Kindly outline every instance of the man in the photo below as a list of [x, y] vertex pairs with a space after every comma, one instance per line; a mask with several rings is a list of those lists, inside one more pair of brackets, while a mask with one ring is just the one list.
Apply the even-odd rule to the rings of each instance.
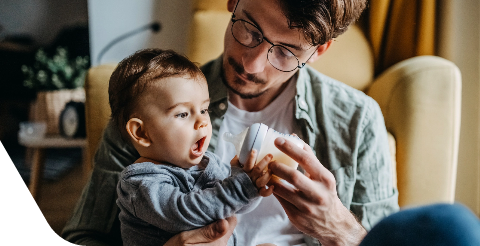
[[[378, 220], [398, 210], [397, 193], [392, 185], [387, 137], [382, 115], [376, 102], [364, 94], [321, 74], [304, 64], [318, 59], [330, 46], [334, 38], [346, 31], [347, 27], [358, 18], [366, 5], [365, 0], [344, 1], [244, 0], [228, 0], [227, 7], [232, 13], [231, 22], [226, 30], [223, 56], [201, 67], [208, 81], [211, 100], [211, 118], [213, 133], [210, 149], [229, 162], [235, 153], [230, 146], [221, 139], [224, 132], [239, 132], [254, 122], [261, 122], [281, 132], [296, 134], [308, 144], [304, 149], [297, 148], [287, 141], [276, 140], [277, 147], [299, 162], [306, 174], [286, 169], [281, 163], [273, 162], [269, 167], [272, 172], [293, 184], [295, 188], [280, 182], [274, 184], [274, 196], [264, 199], [252, 213], [237, 216], [237, 231], [240, 245], [253, 245], [263, 243], [274, 243], [278, 245], [318, 245], [318, 241], [325, 245], [358, 245], [367, 232]], [[106, 129], [101, 143], [95, 157], [95, 167], [92, 177], [84, 191], [72, 218], [65, 228], [63, 236], [70, 241], [79, 244], [120, 244], [115, 189], [119, 172], [139, 156], [131, 146], [123, 140], [110, 124]]]

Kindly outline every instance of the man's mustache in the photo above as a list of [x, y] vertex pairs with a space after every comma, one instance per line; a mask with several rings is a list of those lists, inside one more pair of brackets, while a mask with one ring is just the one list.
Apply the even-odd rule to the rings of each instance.
[[230, 64], [237, 74], [242, 75], [243, 75], [249, 80], [257, 84], [266, 84], [266, 81], [260, 79], [253, 74], [245, 73], [245, 70], [242, 65], [241, 65], [235, 61], [232, 57], [228, 57], [227, 60], [229, 64]]

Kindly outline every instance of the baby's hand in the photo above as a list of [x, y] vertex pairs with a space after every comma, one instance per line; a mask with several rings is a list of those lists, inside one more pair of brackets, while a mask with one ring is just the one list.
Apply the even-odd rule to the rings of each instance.
[[[272, 176], [268, 169], [268, 164], [273, 158], [271, 154], [268, 154], [261, 160], [255, 165], [256, 155], [256, 150], [252, 150], [247, 161], [243, 167], [242, 167], [246, 174], [248, 175], [259, 190], [259, 195], [266, 197], [273, 193], [273, 186], [266, 188], [266, 186]], [[235, 157], [232, 161], [233, 166], [234, 159], [238, 163], [238, 157], [236, 160]]]

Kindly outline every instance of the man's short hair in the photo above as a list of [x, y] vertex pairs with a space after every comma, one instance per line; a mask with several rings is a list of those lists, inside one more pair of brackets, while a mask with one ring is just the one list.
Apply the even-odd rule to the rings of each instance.
[[280, 0], [283, 11], [289, 22], [289, 26], [292, 28], [299, 28], [303, 31], [305, 39], [314, 46], [321, 45], [338, 36], [346, 31], [349, 25], [358, 20], [361, 14], [367, 5], [366, 0]]
[[187, 58], [171, 50], [153, 49], [145, 49], [138, 51], [121, 61], [115, 69], [110, 78], [108, 91], [109, 95], [109, 102], [111, 110], [111, 117], [115, 124], [122, 134], [123, 138], [127, 139], [126, 124], [137, 106], [137, 102], [144, 90], [152, 83], [161, 79], [175, 76], [191, 78], [197, 80], [206, 80], [198, 66]]

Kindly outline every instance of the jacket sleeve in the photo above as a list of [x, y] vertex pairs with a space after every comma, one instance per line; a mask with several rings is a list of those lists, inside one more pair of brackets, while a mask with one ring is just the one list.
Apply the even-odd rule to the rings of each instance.
[[396, 189], [393, 185], [392, 170], [387, 134], [382, 114], [378, 105], [374, 100], [369, 100], [366, 106], [365, 113], [360, 122], [357, 140], [359, 144], [358, 151], [356, 176], [352, 202], [350, 208], [357, 217], [364, 227], [368, 230], [381, 219], [399, 210], [398, 201], [398, 193]]
[[121, 239], [119, 222], [118, 217], [119, 210], [116, 204], [116, 186], [119, 179], [120, 172], [128, 165], [132, 163], [138, 158], [138, 154], [132, 146], [124, 141], [110, 122], [103, 133], [103, 137], [97, 150], [94, 160], [94, 168], [92, 174], [87, 183], [69, 221], [66, 224], [62, 232], [61, 236], [68, 241], [80, 245], [122, 245]]
[[175, 177], [167, 172], [153, 174], [147, 173], [150, 177], [141, 179], [136, 173], [135, 180], [129, 179], [121, 179], [118, 188], [119, 199], [118, 200], [119, 206], [126, 210], [131, 214], [146, 222], [170, 233], [176, 233], [204, 226], [217, 220], [226, 218], [231, 216], [244, 206], [249, 204], [253, 198], [258, 197], [258, 192], [248, 176], [242, 171], [237, 171], [233, 168], [231, 176], [218, 182], [206, 189], [194, 189], [188, 192], [183, 192], [175, 183]]

